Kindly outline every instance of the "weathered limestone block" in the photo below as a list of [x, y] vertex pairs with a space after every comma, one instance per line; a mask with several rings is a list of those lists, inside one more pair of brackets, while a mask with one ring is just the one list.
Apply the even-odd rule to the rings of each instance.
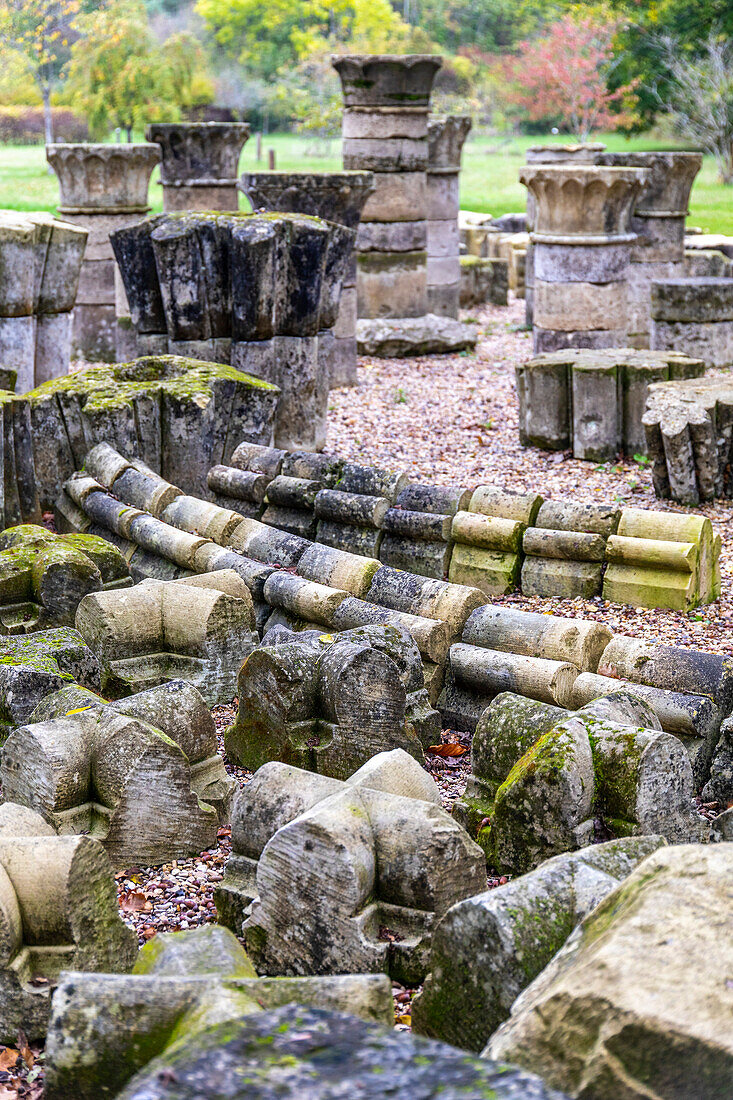
[[[708, 780], [702, 790], [702, 796], [705, 801], [718, 801], [722, 806], [727, 806], [733, 803], [733, 721], [729, 718], [724, 721], [720, 728], [720, 736], [711, 761]], [[733, 839], [733, 828], [725, 833], [721, 831], [720, 839]]]
[[[72, 1094], [80, 1100], [95, 1100], [103, 1086], [109, 1096], [127, 1100], [149, 1094], [160, 1100], [173, 1100], [174, 1093], [202, 1096], [215, 1090], [218, 1097], [239, 1100], [245, 1091], [261, 1098], [275, 1091], [285, 1100], [295, 1100], [306, 1095], [315, 1100], [325, 1100], [336, 1089], [353, 1094], [378, 1075], [386, 1075], [387, 1087], [416, 1090], [420, 1095], [433, 1096], [437, 1080], [445, 1100], [467, 1100], [481, 1094], [502, 1100], [564, 1100], [560, 1093], [546, 1089], [538, 1077], [505, 1065], [476, 1058], [439, 1043], [397, 1033], [384, 1024], [391, 1009], [389, 983], [375, 975], [277, 979], [222, 979], [207, 993], [204, 978], [167, 979], [136, 977], [121, 979], [72, 973], [65, 981], [55, 1002], [46, 1076], [48, 1100], [63, 1100]], [[115, 1022], [121, 1012], [131, 1025], [121, 1030]], [[224, 1016], [225, 1027], [220, 1026], [217, 1010]], [[81, 1032], [87, 1047], [74, 1037]]]
[[97, 443], [107, 442], [130, 458], [135, 456], [185, 491], [207, 493], [207, 469], [227, 460], [241, 439], [270, 443], [279, 391], [275, 387], [227, 366], [165, 355], [107, 367], [89, 368], [45, 384], [28, 394], [36, 475], [42, 508], [52, 508], [66, 479], [82, 467], [88, 451]]
[[89, 692], [63, 690], [43, 701], [27, 724], [15, 729], [5, 744], [1, 768], [4, 796], [39, 813], [60, 833], [90, 833], [101, 841], [115, 867], [161, 863], [194, 855], [215, 844], [218, 823], [227, 820], [233, 785], [217, 752], [215, 727], [203, 697], [192, 686], [179, 680], [146, 691], [118, 703], [108, 704]]
[[169, 351], [187, 356], [228, 363], [278, 385], [281, 391], [275, 426], [275, 441], [278, 446], [320, 449], [324, 443], [328, 386], [327, 361], [319, 353], [319, 343], [328, 344], [337, 318], [341, 283], [347, 269], [355, 235], [351, 228], [299, 214], [201, 214], [166, 215], [114, 235], [112, 240], [133, 314], [148, 331], [159, 332], [158, 303], [149, 285], [151, 272], [144, 264], [152, 254]]
[[527, 165], [520, 172], [520, 181], [529, 189], [536, 203], [531, 237], [534, 267], [533, 339], [535, 353], [570, 347], [613, 347], [625, 344], [628, 316], [626, 283], [631, 245], [637, 238], [631, 227], [632, 211], [649, 175], [649, 169], [573, 164]]
[[427, 290], [428, 312], [457, 318], [461, 291], [461, 273], [458, 225], [459, 201], [459, 180], [462, 149], [473, 122], [468, 115], [450, 115], [441, 119], [431, 119], [428, 123], [428, 151], [426, 181], [427, 239]]
[[87, 971], [125, 971], [132, 965], [137, 951], [137, 935], [123, 924], [119, 916], [115, 884], [109, 860], [98, 841], [88, 836], [64, 837], [42, 835], [34, 828], [29, 833], [0, 836], [0, 913], [4, 930], [0, 980], [0, 1041], [13, 1046], [20, 1028], [31, 1042], [44, 1040], [51, 1006], [51, 997], [62, 971], [74, 966]]
[[446, 914], [435, 928], [430, 957], [430, 971], [422, 989], [413, 1003], [413, 1030], [470, 1050], [481, 1051], [496, 1028], [509, 1016], [512, 1004], [529, 983], [547, 966], [575, 927], [651, 853], [666, 843], [660, 836], [622, 838], [586, 848], [576, 854], [558, 855], [505, 885], [457, 903]]
[[[342, 224], [353, 230], [357, 230], [364, 205], [374, 188], [374, 178], [371, 172], [316, 173], [271, 171], [267, 172], [245, 173], [240, 179], [238, 187], [247, 195], [255, 211], [262, 209], [306, 214]], [[357, 311], [356, 282], [356, 262], [349, 260], [343, 280], [338, 316], [334, 326], [335, 345], [332, 353], [329, 383], [332, 388], [356, 383], [356, 329]]]
[[468, 309], [488, 303], [499, 305], [508, 305], [508, 262], [498, 258], [482, 258], [471, 255], [459, 256], [460, 272], [460, 281], [459, 304], [461, 308]]
[[647, 450], [642, 420], [650, 384], [666, 380], [698, 377], [704, 370], [704, 362], [675, 352], [647, 352], [623, 348], [598, 350], [574, 349], [545, 353], [516, 368], [518, 397], [520, 406], [519, 429], [521, 443], [551, 450], [572, 448], [574, 457], [599, 462], [612, 461], [620, 452], [630, 456]]
[[102, 684], [104, 692], [117, 698], [171, 680], [186, 679], [196, 686], [211, 704], [230, 701], [236, 693], [237, 672], [242, 661], [257, 643], [252, 598], [246, 583], [236, 573], [218, 571], [201, 578], [193, 577], [174, 582], [148, 580], [128, 590], [88, 594], [79, 604], [76, 614], [76, 628], [99, 657], [102, 667]]
[[[267, 634], [262, 644], [246, 658], [239, 672], [237, 717], [224, 736], [228, 758], [252, 770], [273, 759], [343, 779], [377, 753], [400, 747], [422, 761], [424, 748], [440, 737], [440, 717], [428, 704], [418, 647], [403, 626], [374, 624], [332, 635], [308, 631], [297, 634], [280, 630]], [[265, 584], [267, 601], [309, 622], [331, 619], [348, 594], [278, 572]]]
[[146, 130], [146, 140], [160, 146], [161, 178], [164, 211], [190, 211], [207, 210], [234, 211], [238, 210], [237, 176], [240, 153], [250, 134], [250, 126], [244, 123], [198, 123], [150, 124]]
[[654, 711], [628, 688], [590, 702], [575, 713], [559, 712], [544, 701], [532, 703], [509, 693], [499, 695], [482, 716], [472, 745], [472, 780], [453, 811], [486, 850], [489, 864], [514, 871], [529, 871], [546, 857], [592, 844], [595, 816], [616, 836], [660, 834], [677, 843], [701, 836], [702, 820], [693, 815], [693, 772], [684, 744], [671, 734], [662, 732]]
[[700, 786], [707, 779], [715, 747], [720, 734], [720, 723], [730, 714], [733, 707], [733, 663], [730, 657], [703, 651], [678, 647], [664, 646], [617, 634], [605, 649], [599, 662], [598, 672], [600, 676], [630, 681], [630, 691], [638, 684], [664, 692], [678, 693], [689, 697], [688, 705], [695, 708], [699, 705], [699, 697], [706, 697], [712, 702], [713, 712], [709, 719], [703, 710], [698, 720], [693, 719], [693, 728], [680, 731], [693, 737], [684, 737], [691, 755], [696, 785]]
[[450, 581], [474, 585], [487, 595], [501, 595], [518, 588], [522, 559], [522, 537], [527, 525], [533, 523], [543, 499], [533, 494], [516, 494], [480, 485], [473, 493], [467, 509], [454, 515], [451, 532], [454, 543], [448, 574]]
[[[150, 177], [161, 156], [156, 145], [141, 143], [119, 144], [81, 144], [47, 144], [46, 155], [59, 180], [60, 190], [59, 212], [89, 234], [80, 276], [74, 316], [73, 342], [75, 353], [90, 360], [115, 362], [130, 311], [124, 295], [115, 294], [116, 266], [110, 242], [110, 233], [133, 224], [149, 210], [148, 191]], [[36, 385], [55, 375], [36, 379]]]
[[366, 597], [370, 601], [393, 610], [446, 622], [449, 626], [451, 639], [459, 636], [471, 612], [485, 603], [485, 597], [476, 587], [422, 577], [383, 565], [375, 574]]
[[72, 626], [77, 606], [81, 598], [89, 592], [109, 588], [120, 588], [131, 584], [128, 565], [120, 552], [103, 540], [89, 535], [57, 535], [43, 527], [27, 524], [0, 531], [0, 621], [5, 634], [20, 634], [52, 626]]
[[690, 515], [625, 508], [616, 533], [608, 538], [605, 555], [608, 563], [603, 581], [603, 597], [608, 600], [648, 607], [669, 607], [681, 611], [714, 601], [720, 594], [720, 536], [715, 534], [709, 519], [700, 515]]
[[733, 494], [733, 482], [730, 471], [730, 455], [733, 444], [733, 388], [725, 375], [720, 377], [662, 383], [650, 386], [642, 422], [646, 437], [646, 450], [652, 462], [652, 476], [656, 495], [662, 498], [669, 497], [683, 504], [698, 504], [702, 501]]
[[478, 338], [478, 331], [475, 325], [460, 322], [448, 317], [439, 317], [435, 314], [397, 318], [382, 317], [373, 320], [361, 319], [357, 321], [357, 346], [360, 354], [389, 358], [413, 357], [431, 354], [450, 354], [455, 352], [474, 349]]
[[87, 237], [86, 230], [44, 212], [21, 213], [0, 210], [0, 361], [4, 369], [16, 372], [18, 392], [22, 394], [48, 379], [67, 373], [71, 346], [72, 315]]
[[[553, 961], [515, 1002], [510, 1019], [494, 1034], [484, 1053], [490, 1057], [501, 1057], [539, 1072], [549, 1084], [565, 1089], [571, 1096], [615, 1100], [622, 1094], [632, 1100], [655, 1094], [677, 1100], [690, 1095], [710, 1100], [726, 1094], [733, 1079], [733, 1016], [724, 976], [731, 964], [731, 938], [727, 935], [733, 850], [730, 844], [662, 848], [648, 857], [582, 923]], [[578, 1050], [593, 1052], [590, 1057], [577, 1057]]]
[[438, 487], [412, 482], [397, 495], [393, 505], [382, 517], [383, 535], [379, 555], [382, 562], [393, 567], [437, 579], [447, 577], [452, 553], [451, 526], [456, 513], [468, 506], [471, 494], [468, 489]]
[[98, 659], [77, 631], [66, 628], [57, 628], [32, 633], [22, 638], [3, 636], [0, 652], [0, 737], [4, 737], [15, 727], [28, 721], [34, 710], [44, 697], [70, 684], [78, 683], [95, 691], [100, 691], [101, 672]]
[[79, 1100], [91, 1100], [103, 1091], [109, 1096], [121, 1095], [129, 1081], [135, 1081], [183, 1038], [188, 1049], [201, 1041], [212, 1051], [216, 1045], [203, 1038], [211, 1027], [226, 1023], [230, 1028], [236, 1020], [292, 1002], [349, 1011], [363, 1019], [392, 1022], [391, 990], [385, 976], [372, 975], [278, 980], [258, 979], [252, 963], [232, 933], [217, 925], [206, 925], [192, 930], [157, 935], [140, 952], [131, 975], [95, 974], [72, 972], [63, 977], [54, 1001], [48, 1039], [46, 1090], [51, 1097], [75, 1096]]
[[620, 510], [611, 506], [575, 504], [571, 502], [545, 501], [540, 508], [533, 527], [529, 527], [525, 533], [523, 543], [525, 554], [521, 577], [521, 588], [524, 595], [575, 597], [590, 598], [601, 594], [605, 540], [616, 532], [620, 519]]
[[[337, 484], [337, 488], [320, 490], [315, 499], [314, 513], [317, 520], [316, 537], [318, 541], [342, 550], [378, 559], [382, 536], [382, 522], [385, 514], [407, 483], [407, 473], [344, 462]], [[364, 595], [362, 591], [353, 595]]]
[[[343, 783], [281, 764], [266, 764], [237, 796], [233, 817], [233, 854], [216, 898], [221, 918], [239, 932], [240, 928], [256, 966], [273, 974], [386, 971], [399, 980], [421, 980], [432, 924], [455, 901], [483, 885], [485, 872], [481, 851], [440, 806], [438, 788], [417, 762], [401, 750], [379, 753]], [[392, 943], [378, 937], [382, 924], [400, 934]], [[303, 901], [317, 891], [317, 906]]]
[[703, 359], [708, 367], [717, 368], [733, 365], [733, 282], [728, 278], [710, 278], [679, 279], [651, 282], [651, 327], [650, 346], [655, 349], [673, 349]]

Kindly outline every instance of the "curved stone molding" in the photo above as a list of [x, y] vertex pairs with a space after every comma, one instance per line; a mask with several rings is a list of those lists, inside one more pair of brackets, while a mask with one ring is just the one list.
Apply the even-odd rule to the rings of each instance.
[[149, 124], [145, 131], [147, 140], [159, 144], [161, 151], [161, 181], [164, 186], [189, 186], [194, 183], [212, 185], [232, 185], [236, 179], [240, 152], [251, 134], [248, 123], [194, 123]]
[[472, 118], [467, 115], [450, 115], [440, 119], [431, 119], [428, 124], [428, 171], [445, 170], [460, 171], [463, 146], [472, 127]]
[[349, 55], [332, 58], [332, 64], [341, 79], [345, 107], [379, 107], [428, 108], [433, 82], [438, 71], [442, 66], [442, 56], [427, 54], [405, 55]]
[[559, 164], [551, 165], [524, 166], [520, 172], [520, 180], [534, 196], [537, 206], [534, 243], [574, 243], [574, 239], [583, 238], [583, 243], [598, 244], [632, 240], [631, 219], [635, 204], [649, 175], [646, 169], [590, 165]]
[[644, 168], [648, 170], [649, 174], [643, 192], [638, 198], [634, 213], [635, 218], [645, 218], [684, 217], [689, 213], [688, 206], [690, 194], [694, 181], [702, 166], [702, 153], [664, 152], [619, 153], [603, 154], [597, 158], [596, 163], [604, 166]]
[[156, 145], [147, 143], [119, 144], [50, 144], [46, 146], [46, 158], [58, 177], [60, 189], [59, 213], [82, 214], [145, 213], [148, 209], [148, 189], [151, 173], [160, 160], [160, 150]]

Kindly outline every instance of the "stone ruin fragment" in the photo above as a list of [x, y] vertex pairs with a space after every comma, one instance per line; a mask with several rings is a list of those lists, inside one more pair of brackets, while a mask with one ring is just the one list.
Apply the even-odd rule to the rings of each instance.
[[218, 1095], [262, 1100], [274, 1090], [286, 1100], [332, 1096], [333, 1088], [351, 1093], [378, 1074], [388, 1073], [390, 1084], [431, 1089], [436, 1077], [448, 1083], [447, 1100], [491, 1093], [498, 1100], [563, 1100], [558, 1093], [550, 1093], [533, 1074], [473, 1058], [444, 1045], [395, 1033], [390, 1027], [393, 1015], [389, 983], [384, 975], [346, 975], [299, 978], [257, 978], [248, 957], [232, 935], [223, 929], [209, 926], [191, 931], [159, 935], [143, 948], [131, 975], [66, 973], [55, 996], [46, 1052], [45, 1093], [49, 1100], [97, 1100], [101, 1087], [110, 1098], [133, 1100], [149, 1094], [161, 1100], [184, 1088], [187, 1095], [201, 1096], [216, 1088]]
[[593, 844], [597, 818], [613, 836], [661, 834], [673, 842], [684, 843], [701, 837], [705, 822], [693, 812], [694, 779], [691, 761], [683, 743], [674, 735], [663, 732], [654, 711], [627, 686], [570, 712], [549, 704], [530, 700], [507, 691], [497, 696], [479, 720], [473, 740], [471, 754], [472, 773], [465, 793], [454, 807], [454, 814], [485, 849], [489, 864], [514, 873], [530, 870], [551, 856]]
[[160, 146], [163, 210], [167, 212], [186, 211], [234, 211], [238, 210], [237, 173], [240, 154], [250, 135], [250, 125], [241, 122], [151, 123], [146, 130], [146, 140]]
[[40, 816], [6, 801], [0, 807], [0, 919], [4, 933], [0, 961], [0, 1042], [15, 1045], [20, 1028], [31, 1043], [44, 1039], [51, 1007], [51, 997], [62, 971], [73, 968], [90, 972], [99, 970], [116, 972], [129, 970], [137, 953], [137, 936], [123, 924], [118, 911], [116, 887], [109, 859], [99, 841], [89, 836], [57, 836]]
[[[374, 188], [373, 173], [352, 171], [337, 173], [287, 172], [247, 172], [242, 175], [238, 186], [250, 201], [255, 211], [265, 210], [306, 214], [337, 223], [357, 232], [363, 206]], [[357, 385], [357, 369], [356, 322], [357, 318], [356, 258], [352, 251], [349, 256], [343, 278], [338, 313], [333, 329], [333, 341], [329, 341], [325, 332], [319, 338], [319, 354], [327, 359], [330, 388]]]
[[[422, 763], [424, 749], [440, 740], [440, 716], [429, 705], [418, 647], [405, 629], [394, 625], [370, 625], [334, 634], [312, 631], [296, 633], [278, 626], [266, 633], [262, 644], [247, 656], [238, 675], [238, 714], [224, 736], [228, 759], [253, 771], [272, 759], [344, 780], [377, 753], [402, 748]], [[277, 573], [267, 582], [321, 589], [324, 599], [329, 599], [329, 589], [311, 582], [302, 582], [288, 573]]]
[[189, 214], [155, 216], [111, 236], [138, 336], [138, 354], [160, 354], [164, 352], [226, 364], [277, 385], [281, 389], [275, 421], [275, 445], [293, 448], [319, 449], [324, 445], [329, 378], [327, 357], [319, 356], [319, 341], [330, 343], [338, 312], [341, 284], [353, 245], [354, 231], [335, 223], [296, 214]]
[[233, 785], [218, 754], [214, 722], [203, 698], [192, 685], [178, 680], [110, 704], [87, 690], [70, 687], [42, 699], [26, 724], [17, 726], [5, 742], [0, 770], [4, 797], [37, 812], [60, 833], [86, 833], [100, 840], [115, 867], [158, 864], [195, 855], [216, 844], [218, 823], [227, 820]]
[[666, 843], [662, 837], [652, 835], [613, 840], [549, 859], [536, 868], [500, 886], [458, 902], [450, 908], [437, 925], [432, 938], [428, 976], [412, 1007], [414, 1031], [479, 1053], [498, 1026], [508, 1018], [514, 1000], [551, 961], [575, 927], [651, 853]]
[[[74, 355], [92, 361], [124, 361], [135, 356], [130, 344], [129, 310], [110, 242], [110, 233], [135, 223], [150, 210], [148, 195], [150, 176], [160, 159], [160, 151], [153, 143], [77, 143], [55, 143], [46, 145], [46, 158], [59, 179], [60, 199], [58, 209], [64, 218], [87, 234], [78, 286], [74, 285], [72, 346]], [[38, 377], [35, 385], [47, 379]]]
[[294, 974], [386, 971], [395, 979], [412, 985], [423, 978], [432, 926], [453, 902], [485, 888], [485, 865], [482, 851], [441, 807], [438, 787], [417, 762], [400, 749], [378, 754], [344, 782], [277, 763], [265, 764], [235, 798], [232, 822], [232, 851], [223, 882], [214, 895], [221, 921], [243, 936], [257, 968], [273, 974]]
[[86, 230], [42, 212], [24, 213], [0, 210], [0, 368], [17, 373], [17, 391], [22, 394], [42, 383], [67, 373], [70, 359], [72, 315], [87, 237]]
[[105, 540], [88, 534], [57, 535], [46, 528], [31, 524], [23, 524], [0, 532], [0, 624], [6, 634], [21, 634], [53, 626], [73, 626], [77, 607], [81, 599], [90, 592], [127, 587], [132, 583], [127, 563], [118, 549]]
[[99, 659], [102, 670], [102, 689], [105, 695], [116, 698], [172, 680], [185, 679], [197, 687], [210, 705], [231, 701], [237, 690], [237, 673], [242, 662], [258, 642], [251, 594], [245, 582], [233, 570], [218, 571], [175, 581], [145, 580], [130, 589], [92, 593], [83, 598], [76, 611], [76, 628]]

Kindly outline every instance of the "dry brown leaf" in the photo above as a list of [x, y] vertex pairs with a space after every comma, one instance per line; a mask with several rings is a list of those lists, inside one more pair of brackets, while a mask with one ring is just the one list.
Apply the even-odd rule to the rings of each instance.
[[464, 755], [468, 751], [466, 747], [456, 743], [445, 743], [443, 744], [430, 746], [427, 750], [427, 752], [443, 757], [456, 757]]
[[120, 900], [120, 909], [125, 912], [141, 912], [151, 907], [145, 894], [139, 891], [130, 891], [124, 895]]
[[13, 1048], [7, 1047], [0, 1050], [0, 1071], [7, 1071], [7, 1070], [15, 1067], [20, 1055], [19, 1051]]

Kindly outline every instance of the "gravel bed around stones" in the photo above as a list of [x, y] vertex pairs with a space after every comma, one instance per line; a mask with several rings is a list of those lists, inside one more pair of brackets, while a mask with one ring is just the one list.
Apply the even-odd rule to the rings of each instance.
[[[572, 498], [582, 502], [615, 501], [619, 504], [685, 512], [684, 507], [654, 497], [650, 472], [643, 463], [624, 461], [596, 466], [573, 459], [570, 453], [545, 452], [519, 446], [514, 365], [531, 357], [531, 334], [523, 330], [524, 301], [513, 300], [508, 307], [489, 306], [463, 315], [479, 322], [480, 338], [476, 353], [402, 360], [360, 359], [358, 387], [332, 391], [330, 396], [327, 451], [358, 461], [407, 470], [412, 477], [437, 484], [472, 487], [483, 482], [518, 491], [538, 491], [545, 497]], [[733, 500], [702, 506], [722, 538], [721, 568], [723, 596], [712, 605], [686, 613], [629, 607], [604, 601], [527, 598], [513, 593], [494, 602], [566, 616], [597, 619], [621, 633], [730, 654], [733, 619]], [[159, 932], [191, 928], [217, 919], [212, 892], [221, 879], [230, 849], [230, 828], [220, 828], [216, 847], [193, 858], [153, 868], [126, 868], [116, 875], [121, 913], [143, 944]], [[428, 752], [425, 765], [438, 784], [446, 810], [463, 792], [470, 769], [468, 735], [444, 730], [439, 752]], [[25, 1051], [37, 1072], [27, 1065], [20, 1050], [0, 1046], [0, 1097], [40, 1097], [42, 1054], [39, 1048]], [[395, 1027], [409, 1031], [414, 990], [394, 984]], [[234, 704], [213, 708], [222, 756], [224, 728], [234, 719]], [[243, 786], [252, 774], [228, 764], [226, 769]], [[508, 880], [489, 871], [488, 885], [492, 888]], [[714, 817], [715, 808], [700, 807], [702, 816]]]

